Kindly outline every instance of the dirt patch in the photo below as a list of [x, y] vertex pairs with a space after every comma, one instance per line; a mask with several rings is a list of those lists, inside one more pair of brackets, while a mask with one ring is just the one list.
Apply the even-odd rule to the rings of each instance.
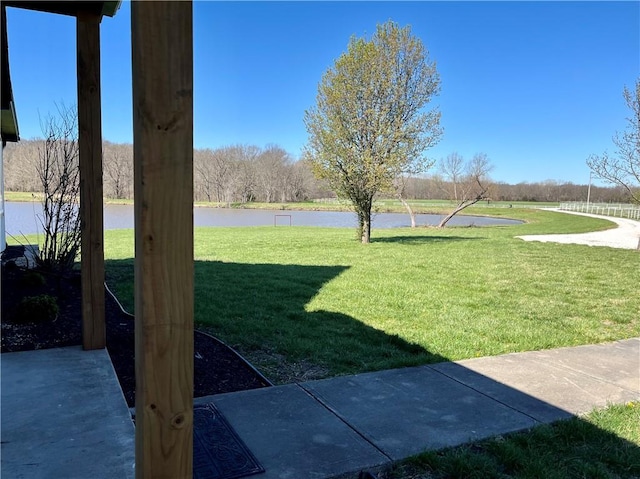
[[253, 364], [258, 366], [261, 371], [275, 384], [285, 384], [302, 382], [327, 378], [331, 376], [329, 369], [321, 365], [307, 361], [289, 361], [282, 355], [274, 352], [262, 351], [253, 351], [244, 353], [244, 357]]

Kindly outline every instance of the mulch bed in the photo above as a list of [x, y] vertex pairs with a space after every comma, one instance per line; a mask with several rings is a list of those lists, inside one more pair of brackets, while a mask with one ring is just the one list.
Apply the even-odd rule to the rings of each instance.
[[[1, 352], [10, 352], [81, 345], [81, 293], [79, 272], [75, 272], [69, 277], [61, 278], [16, 266], [10, 256], [21, 256], [12, 247], [6, 256], [3, 252], [2, 279], [2, 303]], [[194, 331], [194, 397], [198, 397], [270, 386], [269, 382], [231, 348], [205, 333]], [[107, 348], [129, 407], [135, 406], [135, 359], [134, 322], [133, 317], [123, 312], [117, 302], [106, 292], [106, 316]], [[55, 319], [20, 318], [21, 308], [20, 303], [24, 297], [44, 295], [56, 297], [59, 312]]]

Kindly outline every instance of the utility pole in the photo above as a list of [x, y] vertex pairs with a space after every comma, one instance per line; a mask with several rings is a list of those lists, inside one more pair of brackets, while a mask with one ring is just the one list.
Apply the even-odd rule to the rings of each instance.
[[588, 190], [587, 199], [587, 212], [589, 212], [590, 198], [591, 189], [592, 179], [592, 171], [590, 171], [589, 180]]

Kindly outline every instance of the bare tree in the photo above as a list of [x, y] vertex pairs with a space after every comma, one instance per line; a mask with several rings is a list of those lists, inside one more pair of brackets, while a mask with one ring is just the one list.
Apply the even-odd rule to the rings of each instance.
[[442, 197], [437, 195], [438, 187], [438, 183], [436, 180], [436, 176], [432, 175], [426, 176], [421, 175], [417, 176], [412, 176], [406, 177], [406, 182], [403, 195], [405, 199], [441, 199]]
[[3, 158], [5, 185], [6, 191], [13, 191], [36, 192], [41, 190], [41, 184], [39, 180], [36, 168], [39, 160], [39, 150], [43, 145], [42, 139], [32, 139], [30, 140], [22, 140], [17, 143], [8, 143], [3, 151]]
[[233, 194], [231, 185], [233, 172], [233, 164], [232, 159], [228, 154], [226, 149], [219, 149], [212, 152], [210, 159], [212, 170], [212, 180], [216, 201], [219, 203], [225, 202], [229, 205], [232, 201], [232, 194]]
[[204, 199], [209, 202], [217, 202], [219, 205], [225, 202], [228, 204], [233, 201], [232, 180], [234, 165], [234, 149], [237, 147], [224, 147], [213, 150], [209, 149], [201, 150], [195, 150], [194, 155], [194, 163], [196, 187], [196, 193], [199, 199]]
[[326, 182], [319, 180], [314, 176], [310, 163], [303, 159], [301, 159], [292, 164], [292, 172], [290, 178], [289, 185], [290, 191], [289, 196], [292, 201], [299, 201], [317, 198], [325, 198], [334, 196]]
[[411, 228], [416, 228], [416, 218], [415, 213], [406, 199], [405, 195], [406, 193], [407, 185], [410, 179], [410, 175], [400, 174], [395, 178], [394, 183], [396, 195], [399, 200], [405, 208], [410, 216]]
[[492, 168], [492, 166], [486, 154], [482, 153], [477, 153], [465, 166], [465, 172], [458, 183], [457, 189], [458, 199], [456, 200], [457, 204], [453, 211], [443, 218], [437, 227], [442, 228], [457, 214], [464, 209], [480, 201], [489, 198], [488, 193], [490, 185], [490, 181], [488, 175]]
[[265, 202], [270, 203], [277, 200], [286, 201], [286, 182], [288, 174], [288, 169], [291, 161], [287, 151], [276, 145], [268, 145], [265, 150], [260, 153], [256, 159], [256, 179], [259, 190]]
[[464, 158], [456, 152], [453, 152], [441, 161], [440, 168], [443, 177], [447, 179], [452, 184], [453, 190], [453, 197], [454, 201], [458, 202], [458, 185], [463, 175], [465, 166], [464, 163]]
[[103, 144], [103, 149], [105, 181], [105, 191], [108, 197], [119, 199], [131, 197], [133, 177], [133, 152], [132, 145], [128, 144], [117, 144], [105, 141]]
[[50, 116], [40, 123], [45, 138], [43, 146], [39, 151], [39, 162], [37, 166], [37, 172], [43, 187], [43, 216], [40, 220], [44, 231], [44, 244], [35, 261], [42, 267], [63, 274], [71, 270], [81, 245], [81, 223], [79, 213], [79, 190], [80, 186], [77, 133], [77, 113], [74, 107], [68, 108], [63, 105], [58, 108], [58, 117]]
[[640, 203], [640, 78], [637, 78], [634, 92], [625, 87], [623, 93], [626, 104], [633, 114], [627, 118], [628, 126], [622, 133], [616, 133], [612, 139], [617, 148], [616, 155], [610, 158], [606, 152], [602, 156], [592, 155], [588, 158], [587, 165], [597, 176], [613, 184], [623, 187], [627, 192], [631, 200], [635, 203]]
[[416, 228], [416, 220], [415, 213], [406, 198], [406, 193], [407, 187], [413, 177], [423, 173], [434, 165], [435, 161], [425, 158], [421, 163], [407, 162], [404, 168], [396, 177], [393, 182], [396, 197], [397, 197], [409, 214], [412, 228]]
[[309, 187], [308, 183], [314, 181], [312, 172], [303, 161], [296, 161], [290, 165], [285, 188], [286, 198], [290, 201], [303, 201], [309, 199]]
[[230, 148], [229, 152], [233, 167], [231, 182], [233, 199], [243, 203], [253, 201], [255, 197], [256, 185], [256, 180], [255, 161], [261, 150], [255, 146], [239, 145]]
[[254, 200], [256, 187], [255, 162], [260, 150], [256, 146], [234, 145], [215, 149], [195, 150], [194, 155], [194, 166], [197, 197], [212, 202], [225, 203], [229, 205], [235, 201], [245, 202]]
[[205, 200], [209, 202], [213, 201], [212, 195], [214, 191], [213, 182], [213, 169], [212, 161], [213, 151], [209, 149], [202, 150], [198, 149], [194, 149], [194, 199], [197, 201]]

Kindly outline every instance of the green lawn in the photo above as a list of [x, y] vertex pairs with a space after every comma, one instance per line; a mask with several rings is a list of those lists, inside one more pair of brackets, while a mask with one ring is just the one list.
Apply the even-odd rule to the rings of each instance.
[[4, 197], [5, 201], [22, 202], [42, 202], [43, 193], [29, 192], [22, 192], [4, 191]]
[[[636, 251], [521, 241], [513, 236], [524, 234], [582, 232], [612, 227], [609, 221], [558, 213], [513, 208], [508, 216], [528, 221], [525, 225], [506, 227], [462, 228], [374, 229], [370, 246], [357, 243], [353, 229], [297, 227], [197, 228], [195, 235], [195, 273], [196, 323], [239, 350], [273, 381], [284, 382], [301, 377], [306, 379], [512, 352], [607, 341], [640, 335], [639, 300], [637, 290], [640, 257]], [[127, 308], [133, 309], [133, 233], [129, 230], [105, 232], [107, 279]]]
[[640, 402], [623, 405], [614, 405], [602, 410], [597, 410], [586, 416], [537, 427], [529, 431], [504, 437], [500, 436], [491, 439], [441, 451], [423, 453], [380, 472], [379, 479], [523, 479], [527, 478], [564, 479], [606, 479], [621, 478], [634, 479], [640, 477]]

